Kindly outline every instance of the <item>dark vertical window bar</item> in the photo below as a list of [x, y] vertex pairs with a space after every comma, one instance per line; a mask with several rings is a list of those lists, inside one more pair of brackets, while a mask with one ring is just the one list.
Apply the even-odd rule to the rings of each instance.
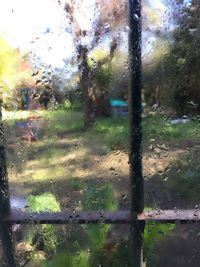
[[[129, 24], [129, 100], [130, 134], [130, 149], [129, 160], [130, 168], [131, 190], [131, 210], [132, 216], [136, 216], [138, 213], [142, 213], [144, 208], [144, 195], [143, 186], [142, 163], [142, 129], [141, 125], [142, 113], [142, 106], [141, 89], [142, 85], [141, 76], [141, 0], [128, 0]], [[131, 230], [133, 257], [133, 267], [141, 267], [142, 261], [142, 257], [143, 235], [145, 223], [143, 222], [135, 221], [131, 226]]]
[[143, 241], [143, 236], [145, 224], [145, 222], [140, 222], [136, 221], [131, 224], [131, 230], [130, 230], [132, 245], [132, 249], [133, 255], [132, 253], [133, 263], [133, 267], [140, 267], [144, 266], [142, 264], [143, 255], [142, 253]]
[[132, 210], [133, 214], [136, 213], [143, 213], [144, 203], [143, 178], [142, 171], [142, 129], [141, 125], [142, 109], [141, 89], [142, 85], [141, 76], [141, 0], [129, 0], [129, 7], [128, 5], [129, 13], [129, 73], [129, 102], [130, 124], [130, 153], [129, 157], [130, 169], [131, 189], [132, 197], [131, 195]]
[[4, 131], [2, 121], [0, 121], [0, 215], [3, 215], [9, 212], [10, 208], [9, 196], [8, 183], [7, 177], [6, 162], [6, 157], [5, 144]]
[[[6, 157], [5, 142], [4, 131], [2, 121], [0, 115], [0, 218], [1, 218], [7, 215], [10, 211], [10, 206], [9, 191], [7, 175]], [[12, 225], [9, 223], [4, 223], [0, 221], [0, 231], [2, 243], [2, 247], [4, 255], [5, 260], [7, 265], [5, 265], [10, 267], [10, 266], [14, 267], [17, 266], [15, 261], [14, 252], [14, 248], [12, 234]]]

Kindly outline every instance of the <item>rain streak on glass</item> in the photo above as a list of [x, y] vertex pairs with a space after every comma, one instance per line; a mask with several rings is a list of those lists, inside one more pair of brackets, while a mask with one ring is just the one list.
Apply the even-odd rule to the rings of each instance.
[[[133, 249], [134, 250], [131, 230], [129, 225], [103, 225], [99, 224], [95, 225], [42, 225], [29, 227], [22, 225], [18, 225], [14, 230], [15, 248], [17, 261], [21, 266], [25, 265], [38, 267], [42, 266], [47, 267], [55, 266], [60, 267], [66, 266], [70, 267], [81, 266], [87, 267], [92, 266], [113, 266], [118, 267], [122, 266], [129, 267], [134, 266]], [[178, 223], [174, 224], [161, 224], [153, 222], [149, 222], [146, 226], [144, 232], [144, 242], [142, 260], [142, 266], [155, 267], [160, 266], [165, 267], [169, 266], [176, 267], [199, 266], [200, 258], [198, 249], [199, 243], [199, 232], [198, 225], [191, 226], [186, 224], [184, 225]]]
[[[5, 129], [5, 136], [0, 135], [7, 152], [7, 165], [12, 209], [33, 212], [47, 212], [72, 211], [76, 217], [76, 211], [101, 210], [116, 211], [120, 209], [130, 209], [129, 191], [128, 138], [128, 42], [127, 8], [126, 1], [108, 0], [77, 1], [69, 0], [37, 0], [31, 1], [19, 0], [14, 2], [6, 1], [0, 10], [0, 119]], [[161, 209], [192, 208], [199, 209], [200, 138], [199, 49], [199, 26], [200, 8], [197, 1], [142, 0], [143, 33], [142, 37], [143, 81], [142, 101], [143, 115], [143, 169], [145, 184], [145, 210], [157, 208]], [[3, 248], [12, 247], [13, 239], [18, 263], [22, 266], [116, 266], [133, 266], [133, 255], [135, 243], [131, 238], [136, 231], [125, 225], [92, 224], [88, 225], [27, 225], [14, 224], [1, 228], [11, 234]], [[164, 266], [199, 266], [199, 229], [194, 223], [193, 227], [176, 224], [159, 224], [155, 222], [150, 222], [145, 225], [143, 236], [145, 246], [141, 249], [143, 265], [149, 267]], [[6, 266], [2, 258], [2, 244], [0, 244], [0, 265]], [[0, 232], [5, 239], [6, 233]], [[0, 123], [0, 134], [3, 129]]]
[[1, 107], [5, 132], [7, 156], [7, 167], [11, 197], [11, 208], [34, 212], [54, 212], [64, 210], [76, 211], [85, 210], [108, 210], [129, 209], [129, 180], [128, 147], [128, 51], [127, 43], [128, 29], [126, 18], [126, 5], [125, 1], [64, 1], [47, 0], [41, 1], [29, 1], [21, 0], [14, 3], [9, 2], [2, 6], [0, 13], [0, 58], [0, 79]]
[[194, 1], [176, 1], [160, 1], [159, 5], [151, 4], [150, 11], [144, 4], [143, 9], [143, 100], [144, 109], [143, 130], [143, 149], [144, 153], [143, 160], [143, 167], [145, 183], [145, 197], [146, 207], [165, 209], [191, 209], [198, 205], [200, 200], [199, 193], [200, 147], [200, 125], [199, 121], [200, 109], [200, 99], [199, 88], [200, 82], [198, 69], [200, 64], [199, 57], [200, 52], [199, 47], [199, 18], [200, 14], [199, 4]]

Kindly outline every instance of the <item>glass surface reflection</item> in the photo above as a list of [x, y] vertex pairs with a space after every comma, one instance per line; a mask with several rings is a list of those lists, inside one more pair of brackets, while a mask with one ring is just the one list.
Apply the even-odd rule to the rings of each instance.
[[[98, 225], [86, 225], [82, 226], [78, 225], [58, 226], [44, 225], [29, 227], [20, 226], [20, 229], [13, 235], [16, 242], [16, 255], [18, 260], [22, 265], [26, 262], [27, 266], [83, 266], [87, 267], [94, 266], [126, 266], [128, 267], [135, 266], [134, 249], [136, 249], [133, 239], [133, 234], [135, 230], [130, 230], [130, 225], [114, 225], [116, 226], [96, 224]], [[198, 224], [190, 225], [149, 223], [144, 227], [143, 238], [143, 246], [140, 251], [141, 257], [139, 261], [143, 261], [141, 266], [155, 267], [166, 266], [178, 267], [180, 266], [185, 267], [189, 264], [192, 266], [198, 266], [200, 262], [200, 257], [198, 252], [199, 240], [199, 235]], [[19, 234], [19, 230], [24, 233]]]
[[85, 226], [76, 225], [60, 226], [44, 225], [29, 227], [20, 226], [24, 236], [18, 236], [19, 230], [15, 233], [17, 256], [22, 265], [27, 259], [31, 260], [29, 264], [37, 264], [37, 266], [91, 266], [122, 266], [119, 264], [123, 263], [123, 266], [131, 266], [132, 257], [131, 257], [131, 248], [129, 240], [129, 226], [115, 226], [99, 224], [95, 225], [83, 225]]
[[[199, 39], [198, 28], [199, 30], [199, 4], [195, 1], [160, 1], [160, 5], [154, 6], [155, 13], [151, 14], [144, 5], [143, 11], [144, 17], [144, 38], [149, 44], [149, 50], [144, 48], [143, 67], [143, 95], [146, 105], [143, 122], [144, 137], [143, 142], [144, 150], [143, 165], [144, 169], [146, 206], [154, 208], [169, 209], [179, 208], [180, 209], [194, 208], [199, 202], [199, 169], [200, 165], [199, 156], [199, 132], [200, 128], [199, 119], [199, 105], [200, 101], [199, 94], [199, 77], [198, 73], [199, 63], [198, 56], [200, 52], [198, 47]], [[155, 28], [155, 23], [159, 25], [159, 30]]]
[[[0, 55], [4, 64], [0, 62], [0, 97], [3, 122], [5, 129], [5, 136], [7, 143], [7, 158], [9, 182], [11, 197], [11, 207], [17, 209], [26, 209], [34, 197], [40, 199], [47, 203], [49, 198], [54, 199], [58, 202], [59, 210], [79, 210], [88, 208], [95, 209], [125, 209], [129, 208], [128, 149], [128, 67], [127, 60], [128, 56], [127, 37], [126, 7], [125, 0], [118, 4], [114, 1], [62, 1], [46, 0], [41, 3], [40, 1], [30, 1], [30, 5], [23, 1], [2, 5], [2, 15], [0, 19], [2, 30], [0, 28]], [[90, 207], [85, 203], [85, 199], [90, 197], [93, 203]], [[104, 204], [93, 204], [104, 198], [107, 199]], [[32, 14], [37, 14], [37, 19], [33, 19]], [[37, 211], [46, 210], [44, 206]], [[24, 22], [22, 18], [26, 19], [26, 28]], [[18, 29], [14, 32], [14, 25]]]

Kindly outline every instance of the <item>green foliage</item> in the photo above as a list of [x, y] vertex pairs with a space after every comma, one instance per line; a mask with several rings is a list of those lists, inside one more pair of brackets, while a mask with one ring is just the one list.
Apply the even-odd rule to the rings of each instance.
[[[16, 71], [16, 67], [18, 59], [18, 55], [16, 50], [12, 48], [4, 38], [0, 37], [0, 75], [1, 79], [8, 76], [8, 75], [12, 75], [14, 71]], [[15, 69], [13, 69], [14, 67]]]
[[[116, 248], [110, 251], [106, 251], [102, 258], [103, 258], [102, 264], [103, 266], [108, 267], [112, 266], [117, 267], [122, 267], [120, 266], [127, 267], [134, 266], [133, 251], [132, 241], [130, 240], [119, 240], [121, 241], [115, 244]], [[94, 267], [96, 266], [95, 264]]]
[[28, 197], [27, 202], [28, 207], [31, 212], [56, 212], [60, 211], [60, 206], [55, 196], [50, 193], [45, 193], [42, 195], [34, 196], [32, 195]]
[[145, 227], [144, 234], [144, 246], [143, 250], [144, 254], [144, 258], [151, 267], [156, 266], [156, 255], [154, 254], [154, 250], [157, 245], [158, 247], [159, 242], [160, 242], [165, 238], [170, 235], [172, 230], [176, 228], [175, 224], [162, 224], [155, 222], [148, 222]]
[[91, 134], [96, 135], [102, 138], [102, 135], [105, 143], [108, 147], [108, 148], [113, 150], [118, 149], [122, 149], [127, 148], [128, 144], [128, 131], [129, 133], [128, 126], [128, 118], [126, 117], [113, 117], [111, 118], [101, 119], [97, 119], [96, 123], [95, 124], [91, 130]]
[[106, 237], [108, 232], [111, 228], [113, 226], [106, 224], [97, 224], [95, 225], [87, 225], [83, 226], [83, 228], [86, 233], [88, 240], [89, 245], [96, 251], [102, 248], [105, 242]]
[[108, 93], [108, 88], [112, 74], [112, 72], [111, 65], [106, 65], [108, 66], [102, 66], [98, 68], [95, 78], [95, 82], [97, 86], [102, 93]]
[[99, 183], [95, 184], [91, 183], [88, 183], [84, 188], [84, 193], [82, 201], [82, 204], [83, 210], [100, 210], [98, 211], [104, 210], [108, 210], [113, 211], [117, 209], [117, 205], [116, 204], [112, 186], [110, 183]]
[[109, 87], [113, 72], [112, 67], [112, 58], [108, 51], [100, 49], [94, 49], [96, 50], [92, 51], [88, 59], [88, 62], [92, 79], [91, 80], [93, 91], [93, 98], [94, 104], [93, 102], [95, 116], [99, 117], [97, 116], [107, 117], [111, 115], [110, 110], [110, 106], [109, 97], [110, 93], [109, 91]]
[[72, 178], [68, 180], [67, 186], [72, 190], [82, 190], [84, 188], [84, 184], [85, 184], [83, 181], [77, 178]]
[[[82, 200], [82, 204], [83, 210], [89, 211], [87, 210], [100, 211], [98, 212], [105, 210], [113, 211], [117, 210], [117, 206], [113, 191], [112, 185], [108, 183], [99, 183], [97, 184], [89, 183], [86, 186], [84, 190], [84, 194]], [[88, 240], [91, 246], [95, 248], [95, 250], [96, 250], [102, 247], [105, 241], [106, 236], [108, 231], [111, 227], [111, 225], [106, 224], [98, 224], [96, 225], [87, 225], [83, 226], [83, 227], [87, 234]]]
[[179, 195], [179, 196], [183, 197], [186, 201], [191, 200], [198, 202], [199, 200], [199, 195], [200, 185], [199, 181], [200, 177], [200, 153], [198, 149], [194, 149], [196, 150], [190, 151], [187, 155], [183, 155], [175, 162], [174, 162], [172, 166], [169, 166], [169, 169], [166, 175], [167, 175], [168, 178], [166, 182], [165, 181], [165, 186], [167, 190]]
[[41, 266], [48, 267], [69, 267], [89, 267], [88, 259], [89, 257], [87, 251], [80, 251], [79, 253], [75, 254], [65, 252], [59, 253], [57, 257], [54, 259]]
[[[96, 258], [100, 263], [104, 262], [103, 266], [120, 266], [119, 263], [123, 266], [129, 266], [126, 259], [132, 256], [131, 249], [127, 240], [122, 240], [106, 257], [106, 252], [102, 249], [105, 245], [112, 229], [110, 225], [98, 224], [100, 225], [87, 225], [82, 228], [80, 237], [82, 242], [79, 248], [79, 253], [85, 256], [80, 259], [77, 255], [77, 251], [71, 251], [71, 247], [69, 244], [63, 253], [57, 250], [61, 242], [56, 229], [52, 226], [34, 226], [34, 229], [30, 231], [30, 243], [37, 232], [43, 240], [45, 244], [45, 252], [49, 257], [54, 256], [55, 251], [58, 251], [58, 257], [51, 261], [50, 260], [43, 266], [74, 266], [74, 261], [78, 262], [76, 266], [97, 266]], [[127, 146], [128, 126], [128, 118], [123, 118], [119, 117], [104, 119], [98, 119], [95, 125], [87, 132], [80, 132], [81, 126], [81, 113], [77, 112], [62, 110], [57, 111], [37, 111], [49, 122], [48, 131], [49, 140], [39, 140], [35, 143], [33, 143], [28, 147], [34, 146], [38, 149], [36, 154], [38, 163], [48, 163], [49, 157], [52, 164], [52, 159], [57, 159], [60, 147], [55, 145], [57, 137], [61, 131], [62, 134], [69, 133], [69, 129], [73, 129], [75, 132], [74, 138], [85, 142], [91, 142], [92, 135], [96, 142], [100, 140], [107, 147], [111, 147], [114, 143], [116, 148], [120, 148], [116, 142], [118, 135], [120, 137], [123, 147]], [[114, 189], [108, 181], [101, 181], [97, 180], [95, 184], [93, 179], [78, 179], [75, 177], [66, 181], [66, 186], [58, 193], [66, 194], [65, 190], [68, 185], [71, 190], [82, 191], [83, 195], [81, 201], [83, 210], [94, 210], [98, 211], [105, 210], [115, 211], [117, 208], [117, 202], [113, 193]], [[165, 116], [157, 114], [146, 116], [143, 121], [144, 138], [144, 142], [148, 143], [150, 138], [154, 138], [157, 142], [169, 140], [176, 144], [181, 140], [196, 140], [199, 136], [199, 129], [200, 125], [198, 121], [193, 121], [183, 124], [171, 125]], [[180, 175], [177, 171], [172, 178], [167, 180], [170, 190], [173, 188], [177, 191], [184, 185], [183, 192], [189, 191], [188, 197], [191, 197], [192, 191], [196, 186], [198, 190], [198, 180], [199, 166], [198, 162], [199, 156], [195, 151], [194, 157], [188, 166], [190, 156], [183, 161], [182, 165], [178, 164], [181, 170]], [[171, 224], [169, 228], [164, 225], [147, 225], [144, 236], [145, 244], [145, 258], [151, 259], [150, 251], [154, 249], [164, 237], [169, 235], [174, 226]], [[28, 200], [29, 209], [36, 212], [45, 211], [59, 211], [60, 207], [58, 202], [55, 197], [48, 192], [43, 195], [35, 196], [30, 196]], [[39, 192], [46, 189], [46, 183], [37, 184]], [[20, 113], [24, 119], [31, 113]], [[8, 116], [9, 122], [15, 119], [16, 117]], [[66, 151], [61, 143], [63, 155], [66, 155]], [[92, 253], [87, 254], [90, 247], [92, 248]], [[15, 113], [17, 120], [21, 118]], [[192, 182], [193, 187], [189, 186]], [[54, 128], [57, 127], [57, 132]]]
[[13, 93], [19, 83], [23, 80], [30, 79], [30, 74], [28, 69], [21, 69], [20, 66], [21, 62], [23, 62], [23, 58], [18, 49], [16, 49], [10, 46], [8, 42], [1, 36], [0, 37], [0, 100], [4, 99], [3, 100], [4, 104], [9, 105], [7, 104], [12, 105], [13, 99]]
[[[172, 40], [166, 45], [165, 38], [157, 36], [157, 46], [154, 53], [151, 65], [144, 66], [144, 93], [146, 102], [151, 105], [155, 103], [159, 103], [164, 106], [172, 108], [176, 111], [178, 115], [191, 114], [199, 114], [200, 110], [200, 93], [199, 89], [200, 85], [199, 72], [200, 64], [200, 60], [199, 56], [200, 52], [199, 44], [200, 40], [199, 29], [200, 24], [199, 17], [191, 14], [192, 7], [186, 7], [185, 4], [180, 4], [180, 1], [176, 1], [179, 2], [179, 7], [173, 10], [174, 14], [173, 15], [176, 25], [172, 32]], [[159, 57], [155, 54], [159, 52], [159, 47], [161, 47], [161, 52]]]
[[72, 267], [72, 265], [71, 254], [70, 254], [66, 252], [61, 252], [63, 253], [59, 253], [57, 257], [54, 258], [54, 259], [43, 264], [42, 266], [49, 267], [55, 267], [53, 266], [62, 267], [66, 266], [68, 267]]
[[[39, 225], [35, 226], [32, 230], [30, 229], [28, 233], [28, 238], [29, 242], [35, 245], [36, 249], [42, 241], [43, 247], [44, 245], [44, 250], [50, 257], [55, 253], [58, 241], [58, 237], [55, 225], [50, 225], [42, 224], [44, 225]], [[60, 206], [54, 195], [50, 193], [44, 193], [43, 195], [33, 196], [32, 195], [28, 197], [27, 201], [28, 209], [32, 212], [56, 212], [60, 211]]]
[[[128, 149], [129, 124], [128, 117], [120, 117], [98, 118], [92, 128], [86, 132], [83, 132], [83, 121], [81, 112], [76, 112], [74, 111], [61, 109], [56, 111], [39, 111], [39, 115], [46, 120], [45, 128], [42, 131], [40, 140], [36, 143], [32, 143], [28, 152], [32, 158], [39, 156], [41, 161], [43, 158], [49, 159], [49, 155], [54, 156], [61, 152], [61, 147], [58, 148], [55, 144], [56, 136], [64, 136], [70, 133], [76, 133], [76, 136], [80, 136], [84, 141], [88, 140], [89, 143], [93, 139], [103, 144], [102, 147], [106, 151], [118, 149]], [[148, 143], [151, 138], [155, 138], [157, 142], [170, 141], [176, 140], [176, 142], [180, 142], [184, 140], [198, 140], [200, 136], [200, 124], [198, 120], [188, 122], [185, 124], [178, 124], [172, 125], [166, 116], [157, 114], [152, 115], [148, 115], [144, 118], [142, 123], [143, 131], [143, 143]], [[11, 132], [13, 127], [15, 119], [19, 121], [18, 113], [14, 112], [13, 116], [6, 114], [7, 119], [6, 123]], [[28, 113], [22, 113], [23, 116], [31, 116], [34, 114]], [[48, 133], [49, 139], [41, 139]], [[44, 173], [43, 177], [46, 177], [46, 173]], [[64, 152], [64, 146], [62, 150]]]
[[43, 116], [47, 119], [48, 123], [48, 129], [50, 134], [53, 135], [59, 132], [59, 134], [65, 134], [71, 132], [77, 132], [83, 129], [83, 121], [82, 116], [83, 116], [81, 112], [67, 111], [63, 109], [59, 109], [61, 110], [54, 111], [48, 112], [50, 111], [45, 112], [45, 110]]
[[[184, 140], [198, 140], [200, 135], [199, 136], [200, 128], [200, 124], [198, 120], [188, 122], [185, 124], [176, 124], [172, 125], [166, 116], [157, 114], [152, 115], [148, 115], [144, 118], [142, 122], [143, 136], [143, 140], [144, 144], [148, 143], [150, 138], [154, 138], [157, 142], [172, 141], [180, 142]], [[111, 118], [101, 119], [97, 119], [95, 124], [89, 133], [94, 134], [97, 136], [102, 137], [103, 135], [104, 143], [111, 149], [126, 149], [128, 146], [128, 138], [129, 134], [128, 119], [127, 117], [113, 117]]]
[[166, 141], [166, 140], [170, 141], [177, 140], [175, 141], [187, 140], [187, 139], [191, 140], [195, 140], [197, 139], [199, 135], [200, 125], [198, 121], [199, 120], [187, 122], [186, 124], [176, 124], [172, 125], [168, 119], [163, 115], [156, 114], [154, 115], [149, 115], [144, 118], [143, 121], [144, 141], [151, 139], [149, 138], [153, 138], [159, 141]]
[[[105, 242], [108, 231], [110, 230], [112, 226], [107, 224], [99, 224], [95, 225], [85, 225], [81, 227], [85, 235], [84, 245], [92, 249], [91, 253], [88, 252], [88, 249], [81, 249], [79, 245], [76, 247], [75, 252], [73, 249], [69, 252], [60, 252], [56, 258], [50, 261], [49, 261], [43, 265], [48, 267], [55, 266], [62, 267], [66, 266], [71, 267], [82, 267], [97, 266], [94, 264], [99, 262], [97, 261], [103, 258], [102, 252], [103, 246]], [[85, 191], [81, 202], [83, 210], [116, 210], [117, 207], [114, 201], [114, 197], [112, 188], [111, 184], [101, 184], [95, 185], [92, 183], [87, 183]], [[69, 246], [67, 250], [70, 250]]]
[[[151, 56], [151, 64], [144, 64], [143, 71], [143, 93], [144, 101], [150, 106], [151, 106], [156, 103], [159, 103], [165, 106], [170, 107], [171, 105], [171, 92], [169, 87], [167, 84], [166, 77], [170, 82], [172, 78], [172, 76], [167, 76], [166, 71], [166, 69], [164, 69], [165, 64], [164, 63], [167, 56], [170, 52], [171, 47], [170, 49], [168, 42], [164, 40], [159, 38], [159, 36], [157, 36], [156, 43], [154, 49], [154, 51]], [[168, 66], [169, 66], [169, 62], [167, 61]]]
[[187, 168], [182, 169], [181, 168], [179, 172], [176, 171], [178, 170], [172, 167], [169, 173], [168, 173], [170, 177], [169, 181], [166, 184], [167, 188], [171, 190], [173, 192], [180, 195], [181, 196], [188, 199], [193, 199], [197, 201], [199, 201], [199, 193], [198, 193], [200, 189], [199, 180], [200, 179], [199, 170], [195, 170], [193, 166], [187, 166]]

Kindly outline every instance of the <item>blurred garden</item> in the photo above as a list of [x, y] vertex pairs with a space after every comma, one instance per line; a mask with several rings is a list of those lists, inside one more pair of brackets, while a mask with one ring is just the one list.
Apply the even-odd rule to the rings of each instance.
[[[81, 1], [57, 1], [49, 0], [50, 7], [62, 19], [44, 25], [40, 22], [51, 20], [45, 5], [42, 10], [42, 19], [38, 24], [41, 28], [30, 42], [31, 46], [25, 49], [13, 43], [4, 32], [0, 34], [0, 146], [6, 149], [6, 163], [10, 194], [11, 208], [31, 212], [50, 212], [69, 211], [75, 214], [80, 211], [104, 211], [130, 210], [129, 147], [129, 83], [128, 28], [125, 16], [127, 9], [126, 1], [95, 1], [89, 6]], [[143, 16], [142, 91], [142, 119], [143, 147], [142, 156], [144, 183], [145, 210], [175, 209], [199, 209], [200, 169], [200, 85], [199, 73], [200, 9], [198, 1], [154, 1], [144, 0], [142, 7]], [[100, 223], [85, 225], [12, 225], [12, 233], [15, 241], [16, 257], [20, 266], [62, 267], [133, 266], [132, 252], [133, 246], [132, 234], [129, 225], [113, 225]], [[199, 231], [197, 226], [190, 228], [186, 225], [174, 224], [161, 224], [149, 222], [144, 228], [143, 267], [186, 267], [190, 258], [190, 266], [198, 266], [200, 259], [194, 247], [199, 245]], [[19, 12], [19, 7], [15, 6], [12, 13]], [[31, 2], [32, 8], [39, 6]], [[0, 266], [5, 266], [0, 258]], [[181, 256], [183, 261], [177, 262]], [[87, 16], [88, 22], [84, 24]], [[29, 10], [24, 1], [24, 6]]]
[[[7, 140], [7, 159], [11, 201], [14, 207], [35, 212], [48, 211], [52, 212], [59, 211], [70, 211], [75, 212], [87, 210], [93, 210], [97, 211], [106, 210], [114, 211], [130, 209], [128, 153], [128, 117], [121, 117], [99, 118], [89, 130], [85, 132], [82, 111], [66, 109], [30, 111], [6, 112], [5, 129]], [[199, 121], [198, 117], [183, 124], [171, 124], [171, 120], [164, 115], [156, 112], [143, 117], [143, 171], [145, 182], [145, 205], [150, 209], [194, 208], [199, 202], [198, 184], [199, 172]], [[109, 265], [117, 257], [121, 257], [125, 264], [130, 264], [126, 257], [131, 251], [123, 246], [131, 246], [129, 238], [129, 227], [105, 225], [78, 226], [43, 226], [23, 227], [14, 231], [22, 263], [30, 257], [31, 261], [38, 262], [38, 267], [47, 258], [49, 262], [47, 266], [63, 266], [68, 260], [72, 266], [79, 266], [78, 263], [93, 266], [99, 261]], [[164, 240], [172, 235], [175, 240], [183, 229], [172, 225], [150, 225], [145, 229], [146, 260], [152, 265], [154, 261], [152, 254], [159, 240]], [[37, 132], [37, 139], [32, 141], [22, 138], [21, 134], [15, 126], [15, 122], [22, 122], [33, 116], [38, 118], [37, 123], [41, 126], [32, 130]], [[68, 251], [68, 242], [72, 242], [72, 248]], [[107, 249], [110, 245], [112, 253]], [[99, 251], [104, 251], [102, 255], [99, 255]], [[23, 254], [24, 249], [29, 251]], [[53, 257], [58, 253], [58, 258]]]

